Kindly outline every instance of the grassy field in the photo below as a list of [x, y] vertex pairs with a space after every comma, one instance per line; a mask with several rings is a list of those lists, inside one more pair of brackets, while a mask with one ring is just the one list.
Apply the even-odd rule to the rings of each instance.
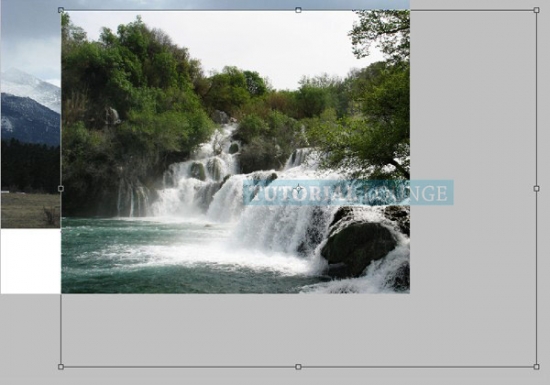
[[[1, 228], [59, 228], [60, 220], [60, 194], [31, 194], [3, 193], [1, 196]], [[44, 209], [45, 207], [50, 213], [50, 218], [48, 219]]]

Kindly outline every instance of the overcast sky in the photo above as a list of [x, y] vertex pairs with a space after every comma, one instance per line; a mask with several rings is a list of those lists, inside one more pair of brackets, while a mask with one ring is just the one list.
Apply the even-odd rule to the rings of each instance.
[[53, 0], [36, 1], [16, 0], [1, 0], [1, 67], [3, 71], [13, 67], [29, 73], [41, 79], [51, 81], [59, 86], [60, 72], [60, 17], [57, 11], [57, 6]]
[[[387, 0], [300, 0], [300, 5], [306, 11], [299, 15], [289, 12], [264, 13], [261, 17], [249, 12], [191, 12], [165, 13], [139, 12], [148, 25], [165, 30], [177, 44], [189, 48], [192, 57], [200, 59], [206, 71], [210, 69], [220, 69], [225, 65], [236, 65], [245, 69], [255, 70], [270, 78], [276, 88], [293, 88], [301, 75], [315, 75], [323, 72], [345, 76], [349, 68], [366, 66], [372, 59], [360, 61], [353, 58], [347, 32], [352, 28], [353, 12], [307, 12], [308, 9], [351, 9], [387, 7]], [[1, 0], [1, 71], [14, 67], [58, 85], [60, 81], [60, 16], [57, 11], [58, 5], [70, 9], [114, 9], [143, 8], [160, 9], [164, 8], [193, 9], [295, 9], [296, 0], [257, 1], [253, 0], [195, 0], [191, 1], [159, 0]], [[136, 12], [69, 12], [73, 21], [87, 30], [91, 39], [97, 37], [100, 26], [107, 25], [115, 30], [118, 24], [133, 21]], [[393, 7], [408, 8], [409, 0], [392, 0]]]

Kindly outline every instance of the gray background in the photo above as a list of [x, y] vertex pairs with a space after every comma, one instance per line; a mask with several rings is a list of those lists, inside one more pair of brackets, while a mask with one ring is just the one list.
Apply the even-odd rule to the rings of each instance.
[[[455, 205], [450, 207], [412, 207], [412, 286], [410, 295], [63, 295], [63, 361], [64, 365], [306, 365], [533, 365], [535, 361], [535, 212], [534, 129], [535, 53], [533, 13], [483, 12], [415, 12], [412, 16], [412, 100], [411, 104], [412, 179], [454, 179]], [[548, 243], [539, 237], [539, 371], [529, 369], [302, 369], [68, 369], [59, 372], [59, 296], [0, 296], [1, 373], [8, 383], [53, 383], [60, 384], [111, 383], [337, 383], [506, 384], [541, 384], [550, 381], [548, 309], [549, 278]], [[548, 68], [550, 28], [544, 4], [528, 1], [414, 1], [411, 8], [542, 8], [539, 18], [539, 143], [539, 234], [548, 234], [548, 200], [545, 195], [548, 178], [547, 129], [548, 73], [541, 69]]]

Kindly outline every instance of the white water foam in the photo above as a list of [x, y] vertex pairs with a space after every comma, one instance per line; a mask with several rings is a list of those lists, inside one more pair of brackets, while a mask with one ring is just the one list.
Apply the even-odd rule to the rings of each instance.
[[[276, 174], [278, 180], [311, 180], [318, 179], [333, 180], [344, 179], [343, 175], [334, 171], [319, 171], [318, 166], [318, 154], [310, 149], [298, 149], [287, 161], [282, 171], [260, 171], [245, 175], [241, 174], [235, 175], [236, 157], [228, 153], [234, 126], [227, 125], [195, 153], [192, 160], [171, 165], [164, 176], [164, 188], [158, 191], [158, 198], [149, 211], [160, 221], [207, 222], [217, 224], [226, 224], [227, 234], [220, 238], [211, 236], [207, 242], [169, 245], [157, 245], [137, 247], [134, 252], [149, 257], [141, 263], [149, 265], [193, 265], [202, 264], [226, 269], [245, 268], [256, 270], [269, 270], [288, 275], [319, 275], [326, 269], [327, 263], [320, 255], [320, 250], [325, 243], [329, 224], [338, 206], [256, 206], [243, 204], [243, 184], [245, 180], [266, 180]], [[387, 284], [387, 277], [409, 259], [409, 241], [392, 227], [390, 231], [398, 238], [398, 247], [381, 260], [371, 263], [361, 277], [327, 282], [304, 287], [302, 293], [367, 293], [394, 292]], [[379, 222], [389, 226], [382, 213], [383, 207], [365, 207], [354, 210], [354, 221]], [[192, 169], [197, 163], [201, 164], [206, 172], [202, 181], [194, 177]], [[222, 184], [221, 179], [228, 177]]]
[[370, 263], [362, 277], [337, 280], [307, 286], [302, 289], [301, 293], [341, 294], [348, 293], [365, 293], [369, 294], [386, 293], [394, 293], [395, 291], [388, 284], [388, 278], [404, 264], [409, 262], [410, 256], [410, 247], [408, 242], [399, 245], [384, 258]]
[[219, 190], [224, 179], [235, 174], [237, 164], [235, 155], [229, 154], [229, 149], [232, 143], [231, 136], [236, 127], [233, 123], [223, 126], [214, 134], [209, 142], [202, 145], [193, 155], [191, 160], [170, 165], [168, 169], [163, 176], [163, 189], [157, 191], [159, 197], [151, 206], [150, 213], [154, 216], [195, 216], [205, 212], [209, 206], [215, 193]]
[[320, 273], [319, 266], [310, 262], [308, 258], [297, 258], [293, 255], [280, 252], [260, 251], [237, 245], [227, 238], [228, 234], [226, 229], [219, 229], [206, 228], [201, 231], [196, 229], [192, 230], [193, 238], [180, 243], [164, 245], [114, 245], [101, 250], [81, 254], [76, 258], [86, 260], [94, 260], [98, 264], [106, 263], [113, 268], [123, 270], [134, 270], [148, 267], [171, 266], [206, 266], [217, 269], [230, 270], [248, 269], [259, 272], [267, 271], [289, 276], [315, 276]]

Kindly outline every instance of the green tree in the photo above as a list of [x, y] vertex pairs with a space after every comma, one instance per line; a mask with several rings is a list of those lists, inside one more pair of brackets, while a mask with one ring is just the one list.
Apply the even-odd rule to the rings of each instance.
[[268, 126], [266, 122], [261, 118], [255, 114], [251, 114], [246, 116], [241, 120], [237, 131], [234, 136], [235, 139], [243, 141], [245, 144], [250, 142], [256, 137], [261, 135], [265, 135], [268, 131]]
[[354, 54], [359, 58], [364, 57], [369, 55], [372, 44], [375, 43], [390, 61], [396, 62], [408, 60], [410, 55], [410, 11], [406, 10], [363, 10], [355, 12], [359, 17], [359, 22], [355, 24], [349, 34], [352, 40], [353, 50]]
[[19, 191], [47, 193], [53, 194], [57, 192], [57, 188], [59, 181], [60, 150], [59, 146], [55, 147], [49, 147], [44, 144], [24, 143], [12, 138], [8, 141], [2, 140], [1, 145], [1, 156], [2, 190], [9, 190], [13, 192]]
[[213, 75], [210, 79], [211, 85], [209, 90], [205, 96], [205, 101], [207, 105], [213, 109], [224, 111], [230, 114], [234, 114], [249, 101], [250, 97], [246, 78], [243, 72], [236, 67], [229, 66], [224, 68], [222, 73]]
[[[80, 27], [76, 26], [71, 22], [70, 17], [68, 13], [63, 12], [61, 16], [61, 28], [62, 40], [66, 45], [77, 44], [81, 43], [87, 40], [87, 35], [85, 31]], [[64, 47], [65, 49], [68, 47]]]
[[305, 146], [304, 138], [302, 134], [302, 124], [294, 119], [278, 111], [270, 111], [264, 119], [256, 115], [248, 115], [243, 118], [235, 135], [235, 139], [242, 140], [243, 144], [239, 161], [242, 172], [247, 173], [254, 171], [261, 170], [279, 169], [283, 166], [288, 158], [296, 148]]
[[[364, 69], [350, 73], [347, 80], [347, 88], [350, 99], [348, 103], [355, 116], [341, 119], [337, 122], [315, 121], [310, 125], [309, 135], [312, 141], [320, 144], [325, 155], [325, 165], [331, 167], [346, 167], [354, 170], [355, 174], [375, 176], [385, 175], [409, 178], [410, 104], [409, 96], [410, 90], [410, 11], [375, 10], [373, 11], [356, 11], [360, 21], [355, 24], [349, 34], [352, 40], [354, 54], [359, 58], [369, 56], [373, 43], [377, 46], [387, 58], [386, 62], [375, 63]], [[389, 165], [393, 166], [394, 172], [387, 173]]]
[[[342, 118], [336, 121], [325, 112], [322, 119], [316, 119], [309, 121], [308, 137], [311, 142], [319, 146], [324, 154], [322, 165], [331, 168], [343, 168], [351, 171], [353, 176], [370, 177], [403, 177], [408, 179], [410, 175], [408, 163], [410, 128], [409, 103], [410, 85], [408, 64], [385, 66], [383, 70], [375, 63], [375, 69], [368, 80], [361, 89], [361, 114], [355, 116]], [[395, 172], [386, 172], [389, 165], [393, 166]]]
[[246, 86], [249, 93], [252, 97], [256, 97], [264, 95], [267, 91], [267, 87], [265, 81], [259, 76], [258, 72], [248, 71], [244, 71], [243, 74], [245, 78], [246, 82]]
[[300, 118], [304, 117], [309, 118], [320, 115], [329, 105], [330, 99], [328, 89], [305, 83], [299, 89], [296, 97], [300, 113]]
[[[63, 80], [63, 182], [66, 187], [64, 207], [68, 212], [89, 214], [105, 205], [107, 215], [117, 213], [111, 197], [116, 196], [120, 180], [137, 185], [151, 186], [169, 163], [185, 160], [198, 145], [206, 141], [213, 131], [213, 124], [209, 118], [194, 87], [194, 81], [202, 77], [200, 61], [191, 59], [186, 48], [176, 46], [164, 32], [149, 28], [138, 16], [134, 22], [118, 26], [116, 34], [104, 27], [98, 41], [88, 41], [64, 14], [62, 21], [64, 27], [62, 56]], [[115, 123], [106, 118], [107, 112], [113, 114], [111, 109], [115, 109], [120, 117]], [[240, 73], [242, 92], [247, 96], [245, 77]], [[238, 74], [228, 71], [232, 82]], [[23, 182], [30, 183], [31, 174]]]

